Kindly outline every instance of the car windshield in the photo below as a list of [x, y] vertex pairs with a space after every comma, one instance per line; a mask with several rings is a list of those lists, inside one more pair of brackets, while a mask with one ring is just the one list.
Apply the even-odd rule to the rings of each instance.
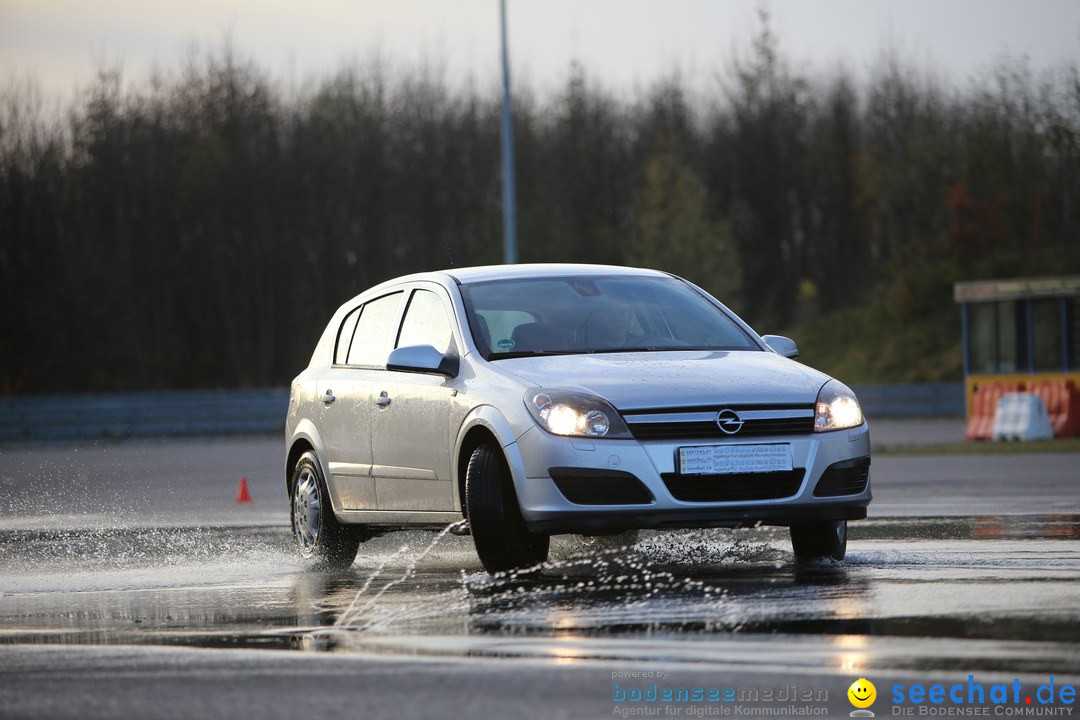
[[673, 277], [637, 276], [570, 276], [520, 279], [506, 279], [465, 284], [461, 287], [473, 336], [484, 357], [491, 360], [537, 355], [678, 350], [761, 350], [760, 346], [724, 311], [685, 282]]

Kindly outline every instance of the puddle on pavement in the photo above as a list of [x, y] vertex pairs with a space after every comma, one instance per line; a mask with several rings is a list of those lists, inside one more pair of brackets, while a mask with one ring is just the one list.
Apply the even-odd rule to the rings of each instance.
[[[852, 525], [847, 562], [799, 567], [793, 560], [785, 529], [643, 532], [631, 547], [584, 546], [573, 537], [559, 537], [541, 571], [490, 577], [480, 569], [468, 537], [399, 532], [364, 544], [351, 570], [334, 574], [308, 572], [292, 553], [285, 529], [187, 529], [0, 533], [0, 643], [138, 644], [405, 654], [563, 657], [725, 658], [768, 656], [772, 647], [805, 654], [804, 642], [813, 641], [813, 662], [844, 665], [852, 642], [869, 647], [857, 666], [928, 669], [941, 665], [988, 669], [1015, 667], [1080, 671], [1080, 545], [1080, 515], [872, 519]], [[958, 659], [932, 642], [983, 646]]]

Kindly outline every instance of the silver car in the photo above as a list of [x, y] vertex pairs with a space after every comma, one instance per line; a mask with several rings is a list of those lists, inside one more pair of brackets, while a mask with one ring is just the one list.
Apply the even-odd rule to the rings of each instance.
[[395, 529], [447, 527], [472, 534], [481, 563], [490, 573], [535, 566], [546, 560], [551, 534], [607, 535], [634, 529], [789, 526], [794, 554], [799, 561], [845, 557], [848, 520], [864, 518], [870, 498], [870, 434], [856, 397], [845, 385], [797, 362], [796, 344], [783, 336], [760, 336], [709, 293], [678, 277], [652, 270], [582, 265], [520, 265], [458, 269], [407, 276], [378, 285], [340, 306], [323, 332], [308, 367], [293, 381], [286, 426], [286, 480], [293, 532], [301, 554], [325, 567], [349, 566], [363, 540]]

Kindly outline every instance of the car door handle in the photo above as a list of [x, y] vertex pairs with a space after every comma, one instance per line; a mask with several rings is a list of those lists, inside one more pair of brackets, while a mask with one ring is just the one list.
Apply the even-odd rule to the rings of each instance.
[[376, 398], [375, 402], [378, 406], [385, 407], [391, 403], [391, 399], [385, 391], [384, 391]]
[[332, 390], [328, 389], [325, 394], [323, 398], [323, 402], [328, 405], [332, 404], [336, 400], [336, 396], [333, 394]]

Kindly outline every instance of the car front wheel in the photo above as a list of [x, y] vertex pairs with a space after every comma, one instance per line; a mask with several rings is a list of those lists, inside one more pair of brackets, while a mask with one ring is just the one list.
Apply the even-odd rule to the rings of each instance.
[[801, 562], [818, 561], [826, 559], [843, 560], [846, 554], [847, 534], [847, 520], [839, 520], [790, 525], [791, 542], [796, 559]]
[[546, 559], [549, 547], [549, 536], [530, 533], [521, 514], [509, 469], [501, 452], [493, 445], [482, 445], [472, 452], [466, 474], [465, 501], [467, 514], [478, 555], [484, 568], [491, 574], [536, 566]]
[[355, 559], [359, 544], [363, 537], [363, 529], [359, 526], [340, 523], [335, 517], [321, 469], [315, 454], [309, 451], [303, 454], [294, 467], [291, 480], [292, 492], [290, 511], [293, 534], [300, 556], [322, 569], [344, 569], [350, 566]]

